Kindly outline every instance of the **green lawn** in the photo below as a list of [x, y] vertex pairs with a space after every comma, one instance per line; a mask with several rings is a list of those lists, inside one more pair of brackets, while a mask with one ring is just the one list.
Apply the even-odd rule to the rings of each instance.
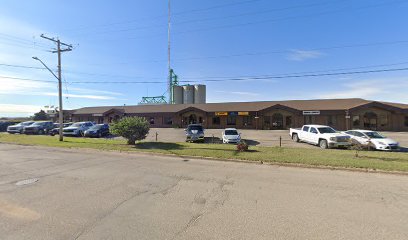
[[354, 156], [355, 152], [350, 150], [323, 150], [316, 147], [312, 149], [267, 147], [257, 147], [251, 146], [249, 152], [243, 152], [239, 153], [235, 151], [236, 146], [232, 145], [212, 144], [180, 143], [146, 142], [139, 143], [135, 146], [128, 146], [124, 140], [98, 139], [76, 138], [64, 138], [64, 142], [59, 142], [57, 137], [0, 134], [0, 142], [7, 143], [13, 143], [31, 145], [36, 145], [71, 148], [88, 148], [104, 150], [139, 152], [150, 152], [183, 155], [245, 160], [281, 163], [303, 164], [313, 166], [325, 166], [355, 168], [374, 169], [389, 171], [401, 171], [408, 172], [408, 154], [400, 152], [381, 152], [367, 151], [361, 152], [358, 158]]

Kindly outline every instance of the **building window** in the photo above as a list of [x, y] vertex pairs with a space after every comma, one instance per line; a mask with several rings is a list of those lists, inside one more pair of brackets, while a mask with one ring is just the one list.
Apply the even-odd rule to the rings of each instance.
[[332, 126], [334, 126], [336, 123], [336, 117], [331, 115], [327, 116], [327, 125]]
[[154, 123], [155, 125], [155, 118], [154, 117], [150, 117], [149, 122], [149, 123], [153, 125]]
[[309, 115], [305, 115], [307, 116], [304, 116], [304, 124], [313, 124], [313, 116]]
[[243, 116], [243, 124], [244, 126], [248, 126], [252, 125], [252, 117], [250, 116]]
[[215, 125], [220, 125], [220, 117], [213, 117], [212, 120], [212, 124]]
[[360, 125], [360, 117], [358, 116], [354, 116], [352, 117], [353, 127], [354, 127], [358, 128]]
[[379, 119], [379, 123], [381, 127], [386, 127], [388, 124], [388, 119], [387, 115], [380, 115]]
[[283, 115], [279, 113], [276, 113], [272, 115], [272, 127], [276, 129], [282, 129], [283, 127]]
[[406, 128], [407, 126], [408, 128], [408, 116], [405, 116], [404, 124]]
[[270, 124], [270, 117], [268, 116], [264, 116], [264, 124], [267, 126], [271, 125]]
[[286, 127], [288, 128], [292, 127], [292, 116], [286, 116]]
[[367, 129], [373, 130], [377, 130], [377, 118], [378, 118], [376, 113], [372, 112], [368, 112], [364, 114], [364, 128]]
[[165, 117], [164, 121], [165, 119], [165, 124], [168, 125], [172, 125], [173, 123], [172, 117]]
[[199, 123], [202, 124], [203, 123], [203, 119], [200, 115], [199, 119]]
[[227, 125], [236, 125], [236, 116], [228, 116], [227, 119]]

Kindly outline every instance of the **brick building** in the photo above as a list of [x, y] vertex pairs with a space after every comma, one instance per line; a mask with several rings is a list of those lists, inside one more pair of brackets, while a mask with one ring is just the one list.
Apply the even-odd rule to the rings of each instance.
[[71, 116], [72, 121], [93, 121], [97, 123], [109, 123], [126, 116], [136, 116], [145, 117], [150, 123], [152, 127], [184, 127], [191, 123], [200, 123], [206, 128], [220, 128], [233, 127], [241, 129], [262, 129], [266, 130], [281, 129], [287, 129], [291, 127], [299, 127], [305, 124], [320, 124], [329, 125], [339, 130], [354, 129], [369, 129], [385, 131], [408, 131], [408, 104], [372, 101], [356, 98], [350, 99], [293, 100], [289, 101], [238, 102], [224, 103], [153, 105], [117, 106], [87, 107], [72, 111]]

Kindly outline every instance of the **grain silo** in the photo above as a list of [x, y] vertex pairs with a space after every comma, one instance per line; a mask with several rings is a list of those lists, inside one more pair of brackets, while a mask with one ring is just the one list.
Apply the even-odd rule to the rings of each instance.
[[173, 104], [183, 104], [183, 86], [179, 86], [175, 85], [173, 87]]
[[195, 89], [193, 85], [184, 85], [183, 88], [183, 103], [186, 104], [193, 104], [194, 102], [194, 93]]
[[206, 103], [206, 85], [203, 85], [199, 84], [194, 86], [194, 103], [197, 104], [201, 104]]

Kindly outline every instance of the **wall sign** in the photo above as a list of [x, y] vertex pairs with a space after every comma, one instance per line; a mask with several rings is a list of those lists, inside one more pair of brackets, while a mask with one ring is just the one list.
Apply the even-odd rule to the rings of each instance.
[[238, 112], [238, 115], [241, 116], [248, 116], [249, 114], [249, 112]]
[[238, 112], [229, 112], [228, 115], [231, 116], [237, 116], [238, 114]]
[[102, 117], [104, 115], [102, 114], [94, 114], [91, 116], [98, 117]]
[[228, 114], [228, 112], [215, 112], [215, 115], [218, 116], [227, 116]]
[[303, 115], [320, 115], [320, 111], [303, 111]]

